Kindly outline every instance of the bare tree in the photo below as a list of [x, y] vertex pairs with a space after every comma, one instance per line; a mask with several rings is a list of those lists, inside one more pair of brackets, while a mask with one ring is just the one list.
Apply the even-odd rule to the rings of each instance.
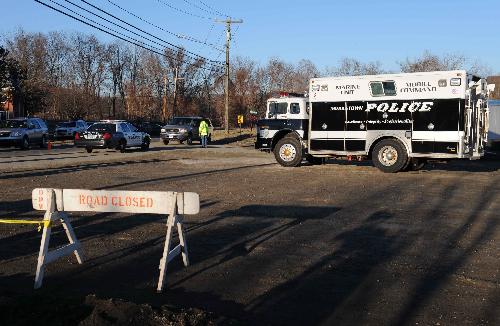
[[72, 64], [75, 75], [75, 84], [81, 88], [81, 96], [78, 102], [75, 100], [75, 106], [72, 110], [71, 115], [74, 118], [79, 116], [95, 114], [102, 119], [104, 114], [98, 100], [100, 98], [106, 76], [106, 63], [108, 60], [104, 45], [98, 41], [95, 36], [88, 36], [81, 34], [75, 34], [72, 39], [73, 46], [72, 57]]
[[439, 56], [430, 52], [427, 49], [421, 56], [413, 59], [408, 58], [404, 61], [399, 63], [402, 72], [425, 72], [434, 71], [457, 70], [461, 70], [463, 69], [480, 76], [488, 76], [491, 72], [491, 68], [483, 64], [478, 60], [472, 60], [460, 54], [446, 54], [442, 56]]
[[309, 80], [312, 78], [319, 77], [320, 74], [319, 71], [312, 61], [304, 59], [299, 61], [299, 62], [295, 70], [294, 79], [294, 85], [293, 87], [294, 91], [302, 93], [308, 91], [309, 85]]
[[381, 63], [377, 61], [373, 62], [363, 63], [355, 58], [341, 58], [339, 65], [336, 67], [330, 67], [326, 69], [326, 75], [341, 76], [349, 76], [372, 75], [384, 73], [383, 69], [381, 67]]
[[129, 68], [130, 68], [131, 60], [130, 48], [121, 42], [116, 42], [109, 45], [107, 50], [108, 52], [108, 67], [111, 77], [111, 83], [112, 111], [110, 115], [113, 117], [117, 117], [116, 102], [116, 97], [119, 93], [121, 101], [121, 110], [122, 112], [126, 111], [125, 107], [126, 105], [125, 96], [125, 76]]

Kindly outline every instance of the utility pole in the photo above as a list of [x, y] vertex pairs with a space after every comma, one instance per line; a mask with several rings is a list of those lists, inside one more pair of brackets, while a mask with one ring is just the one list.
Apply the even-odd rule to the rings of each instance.
[[167, 117], [167, 91], [168, 81], [166, 73], [164, 76], [164, 89], [163, 93], [162, 112], [162, 118], [163, 122], [165, 122]]
[[176, 112], [177, 91], [177, 81], [180, 80], [184, 80], [184, 78], [179, 78], [178, 75], [178, 68], [175, 68], [174, 86], [173, 104], [173, 117], [175, 116]]
[[243, 23], [243, 20], [232, 20], [229, 18], [225, 20], [216, 20], [217, 23], [226, 23], [226, 53], [225, 76], [225, 132], [227, 135], [229, 132], [229, 89], [230, 67], [230, 53], [231, 31], [231, 24], [239, 24]]

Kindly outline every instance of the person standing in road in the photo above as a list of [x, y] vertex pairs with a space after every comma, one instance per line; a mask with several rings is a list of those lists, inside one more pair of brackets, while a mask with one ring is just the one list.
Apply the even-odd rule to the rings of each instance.
[[201, 138], [202, 146], [203, 148], [207, 148], [207, 142], [209, 130], [208, 123], [204, 120], [203, 119], [200, 123], [199, 128], [199, 134]]

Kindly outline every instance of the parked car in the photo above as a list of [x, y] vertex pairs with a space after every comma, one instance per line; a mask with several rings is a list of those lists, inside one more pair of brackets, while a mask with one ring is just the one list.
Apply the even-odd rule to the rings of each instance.
[[203, 119], [208, 123], [209, 127], [209, 131], [208, 140], [210, 143], [213, 130], [213, 126], [210, 120], [205, 118], [199, 117], [174, 117], [171, 121], [161, 129], [160, 137], [165, 145], [168, 145], [170, 141], [176, 140], [182, 143], [185, 141], [190, 145], [191, 145], [193, 141], [201, 141], [198, 129], [200, 124]]
[[43, 148], [47, 145], [48, 139], [48, 129], [46, 124], [42, 119], [36, 118], [18, 118], [14, 119], [10, 119], [2, 123], [0, 129], [0, 146], [5, 147], [18, 147], [22, 149], [28, 149], [32, 145], [36, 144]]
[[88, 128], [88, 126], [86, 122], [82, 120], [75, 120], [77, 121], [72, 121], [64, 122], [57, 124], [54, 135], [56, 139], [73, 139], [76, 133], [80, 133], [84, 131]]
[[159, 124], [152, 122], [141, 122], [143, 123], [138, 123], [137, 126], [139, 129], [147, 133], [152, 136], [159, 136], [161, 132], [162, 126]]
[[106, 148], [119, 150], [124, 153], [127, 148], [134, 147], [139, 147], [143, 150], [149, 149], [151, 139], [150, 135], [137, 129], [134, 125], [126, 121], [118, 120], [106, 120], [92, 124], [86, 131], [80, 133], [76, 133], [75, 138], [75, 146], [85, 148], [89, 154], [90, 153], [97, 148], [105, 149]]

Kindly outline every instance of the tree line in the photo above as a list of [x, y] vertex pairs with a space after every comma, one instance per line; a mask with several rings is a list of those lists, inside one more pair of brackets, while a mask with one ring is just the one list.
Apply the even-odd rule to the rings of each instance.
[[[214, 69], [202, 59], [190, 60], [184, 50], [166, 49], [163, 56], [117, 41], [106, 43], [91, 35], [59, 32], [41, 33], [29, 33], [19, 30], [4, 38], [0, 46], [0, 86], [2, 102], [10, 98], [14, 101], [14, 106], [21, 107], [23, 115], [36, 115], [47, 119], [64, 120], [81, 118], [91, 120], [110, 118], [137, 120], [164, 121], [175, 115], [198, 115], [209, 117], [218, 125], [223, 124], [224, 108], [224, 72], [220, 69]], [[320, 70], [312, 61], [304, 59], [295, 64], [289, 63], [279, 58], [271, 58], [263, 65], [250, 58], [236, 57], [231, 61], [230, 90], [231, 95], [230, 124], [235, 124], [232, 118], [239, 114], [247, 115], [251, 111], [264, 112], [266, 100], [274, 93], [284, 91], [301, 93], [307, 91], [309, 78], [324, 76], [342, 76], [386, 73], [379, 62], [364, 63], [354, 58], [344, 58], [336, 65]], [[420, 57], [399, 62], [400, 71], [407, 72], [464, 69], [483, 75], [490, 73], [488, 67], [469, 60], [463, 56], [453, 55], [438, 56], [425, 51]]]

